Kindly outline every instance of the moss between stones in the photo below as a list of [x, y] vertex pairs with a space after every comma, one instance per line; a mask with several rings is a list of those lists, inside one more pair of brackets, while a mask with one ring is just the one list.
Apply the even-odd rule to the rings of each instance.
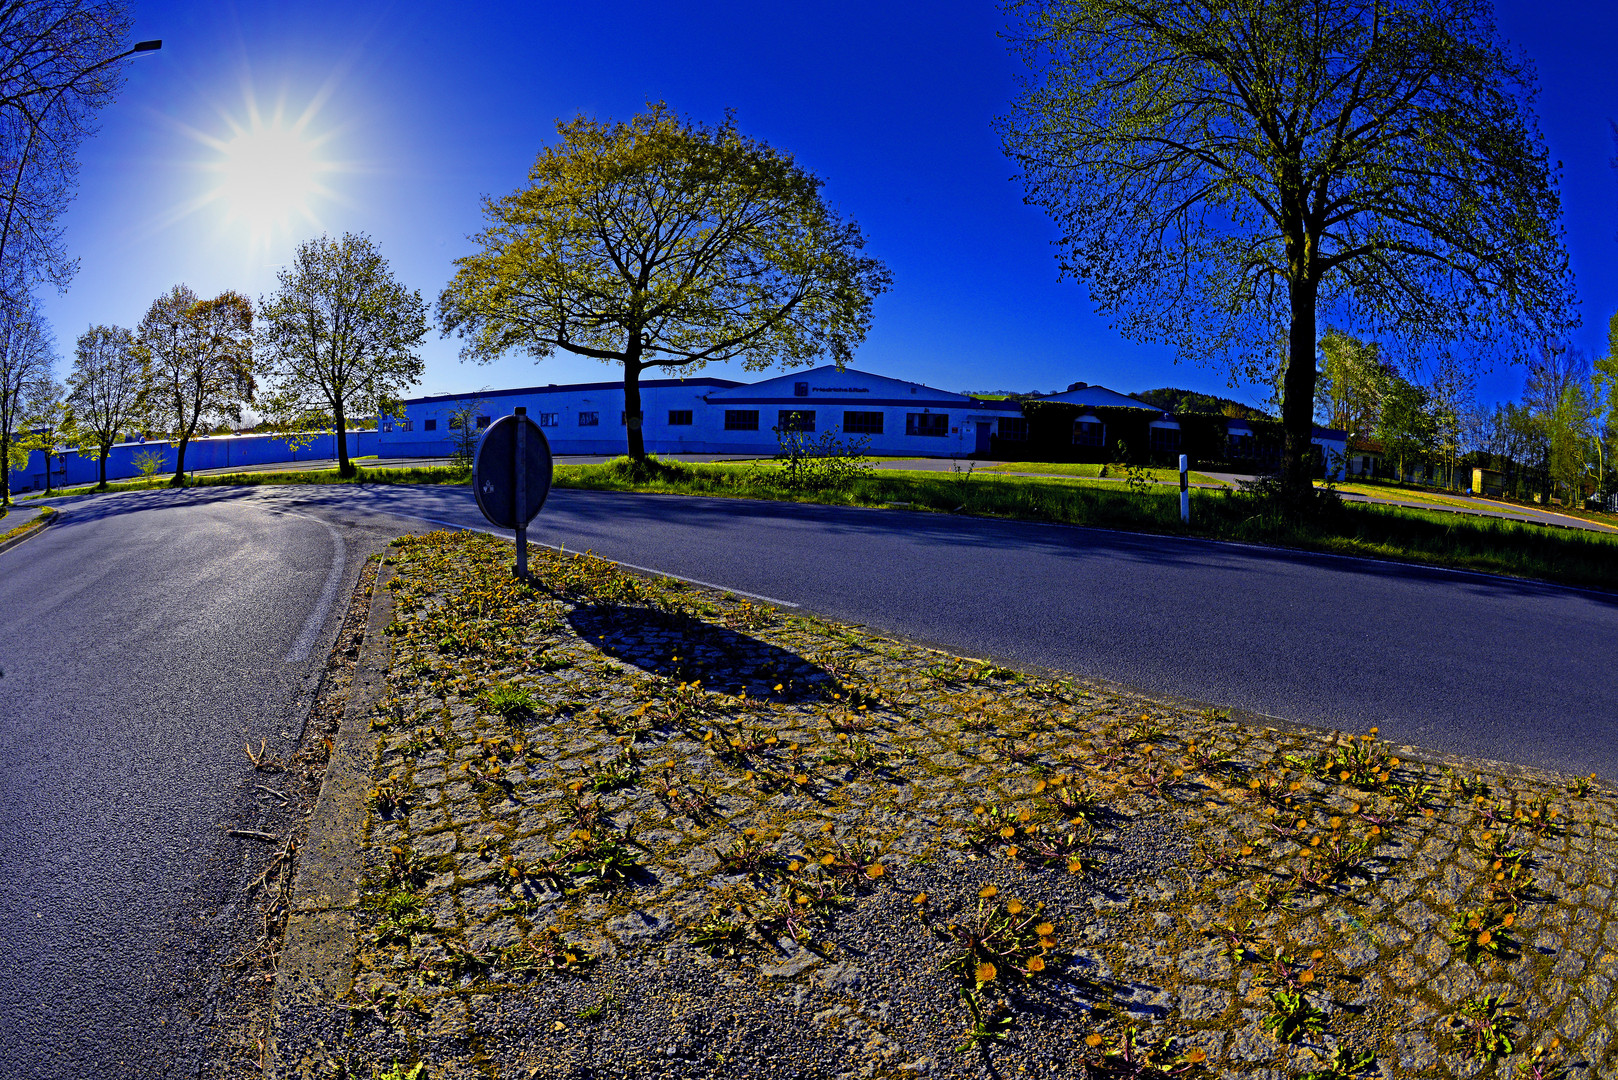
[[1534, 1057], [1542, 1075], [1612, 1076], [1618, 924], [1609, 919], [1618, 805], [1586, 783], [1431, 766], [1370, 734], [1322, 736], [1257, 728], [1084, 682], [1040, 679], [675, 583], [632, 576], [592, 557], [537, 553], [531, 585], [510, 577], [508, 546], [474, 533], [441, 533], [398, 542], [394, 670], [373, 724], [381, 733], [357, 974], [346, 1007], [310, 1017], [281, 1043], [302, 1076], [425, 1060], [430, 1078], [486, 1076], [1346, 1075], [1356, 1061], [1380, 1077], [1514, 1075]]

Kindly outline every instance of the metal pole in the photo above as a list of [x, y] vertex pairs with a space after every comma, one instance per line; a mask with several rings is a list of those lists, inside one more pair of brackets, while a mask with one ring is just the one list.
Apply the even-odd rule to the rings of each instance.
[[516, 542], [516, 574], [520, 579], [528, 576], [526, 513], [527, 489], [526, 472], [527, 415], [525, 407], [519, 406], [515, 408], [516, 426], [514, 482], [514, 507]]
[[1188, 456], [1183, 454], [1179, 456], [1180, 511], [1182, 523], [1189, 524], [1188, 466]]

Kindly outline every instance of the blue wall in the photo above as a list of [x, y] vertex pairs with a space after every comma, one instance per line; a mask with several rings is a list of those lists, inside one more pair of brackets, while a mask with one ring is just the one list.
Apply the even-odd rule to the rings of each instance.
[[[254, 465], [328, 460], [336, 457], [336, 435], [327, 432], [294, 449], [283, 436], [267, 435], [215, 436], [190, 440], [185, 451], [187, 471]], [[141, 476], [133, 458], [147, 451], [162, 454], [166, 465], [157, 475], [172, 475], [176, 458], [176, 447], [168, 441], [116, 444], [108, 455], [107, 476], [109, 481]], [[72, 486], [99, 481], [99, 464], [95, 456], [71, 451], [56, 460], [52, 486]], [[45, 463], [43, 451], [33, 451], [25, 468], [11, 472], [11, 492], [45, 489]], [[377, 432], [373, 431], [352, 431], [348, 433], [348, 451], [351, 457], [377, 454]]]

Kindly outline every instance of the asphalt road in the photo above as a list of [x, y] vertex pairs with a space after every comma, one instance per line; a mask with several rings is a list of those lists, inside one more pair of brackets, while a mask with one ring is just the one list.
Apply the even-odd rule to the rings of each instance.
[[[233, 886], [264, 852], [225, 833], [252, 814], [252, 773], [240, 745], [263, 738], [284, 749], [298, 736], [315, 666], [324, 656], [362, 557], [392, 535], [436, 522], [483, 527], [468, 488], [308, 486], [140, 491], [62, 501], [63, 521], [0, 556], [0, 1045], [0, 1075], [27, 1078], [195, 1075], [218, 962], [217, 931], [232, 915]], [[556, 491], [535, 525], [534, 540], [768, 598], [986, 658], [1045, 667], [1327, 727], [1381, 726], [1384, 735], [1432, 748], [1618, 779], [1617, 597], [1495, 578], [1225, 544], [952, 516], [732, 500]]]
[[244, 871], [262, 869], [267, 846], [226, 834], [254, 817], [253, 773], [242, 744], [262, 739], [283, 758], [298, 736], [308, 707], [309, 677], [323, 663], [343, 605], [365, 555], [384, 544], [386, 535], [297, 514], [220, 489], [129, 493], [68, 502], [70, 516], [0, 556], [0, 959], [0, 1075], [10, 1078], [195, 1077], [207, 1034], [219, 962]]
[[[1384, 736], [1433, 749], [1618, 780], [1618, 596], [1474, 574], [1225, 543], [901, 511], [556, 490], [530, 532], [534, 540], [769, 598], [978, 656], [1072, 672], [1138, 688], [1329, 728], [1380, 727]], [[304, 511], [381, 512], [485, 528], [466, 488], [282, 488]]]

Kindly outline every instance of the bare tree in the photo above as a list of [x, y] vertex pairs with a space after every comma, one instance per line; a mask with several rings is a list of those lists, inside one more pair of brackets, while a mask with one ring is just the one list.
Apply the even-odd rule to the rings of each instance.
[[138, 329], [140, 347], [151, 374], [150, 392], [152, 405], [171, 423], [177, 447], [173, 486], [184, 486], [186, 448], [200, 425], [207, 428], [218, 421], [240, 422], [242, 404], [251, 403], [257, 391], [253, 368], [252, 303], [235, 291], [227, 291], [212, 299], [200, 301], [186, 285], [178, 285], [152, 303]]
[[18, 445], [19, 430], [41, 384], [49, 380], [55, 359], [54, 346], [45, 320], [30, 296], [9, 297], [0, 292], [0, 514], [11, 506], [10, 472], [26, 464], [27, 452]]
[[0, 266], [6, 269], [0, 288], [14, 293], [44, 279], [63, 287], [77, 267], [63, 248], [59, 217], [70, 201], [76, 177], [78, 145], [94, 131], [94, 114], [113, 100], [122, 83], [121, 61], [138, 52], [154, 51], [161, 43], [151, 40], [125, 49], [131, 22], [130, 6], [123, 0], [87, 3], [82, 0], [0, 0]]
[[72, 408], [80, 431], [99, 459], [99, 488], [107, 486], [107, 458], [120, 433], [141, 414], [149, 384], [149, 376], [143, 352], [136, 349], [133, 333], [125, 327], [99, 325], [90, 328], [78, 339], [74, 364], [69, 379], [68, 405]]

